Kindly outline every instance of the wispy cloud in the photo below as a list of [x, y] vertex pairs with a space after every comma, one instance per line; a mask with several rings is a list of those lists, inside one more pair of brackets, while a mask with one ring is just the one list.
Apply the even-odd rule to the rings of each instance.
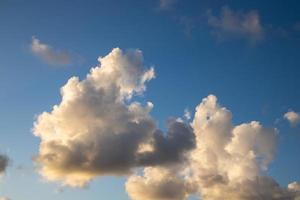
[[177, 1], [178, 0], [159, 0], [159, 9], [163, 10], [167, 10], [173, 8], [173, 7]]
[[242, 38], [250, 40], [251, 42], [255, 42], [261, 40], [264, 34], [264, 29], [261, 23], [260, 17], [257, 11], [253, 10], [246, 12], [239, 11], [235, 11], [226, 6], [221, 9], [220, 16], [214, 15], [210, 9], [207, 14], [208, 20], [208, 24], [212, 29], [213, 34], [219, 39], [223, 40], [227, 38]]
[[71, 56], [67, 51], [63, 51], [55, 49], [51, 46], [47, 44], [41, 42], [38, 38], [34, 37], [32, 37], [32, 41], [30, 45], [30, 49], [32, 53], [47, 63], [51, 65], [55, 65], [62, 66], [70, 64], [72, 59], [71, 60]]
[[299, 124], [300, 122], [300, 114], [292, 110], [284, 114], [284, 118], [289, 121], [289, 123], [292, 125], [290, 126], [295, 126]]

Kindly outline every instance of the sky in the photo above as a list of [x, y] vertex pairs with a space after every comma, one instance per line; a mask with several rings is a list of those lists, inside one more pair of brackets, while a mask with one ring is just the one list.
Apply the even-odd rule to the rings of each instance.
[[300, 114], [300, 56], [300, 2], [295, 0], [283, 1], [187, 0], [98, 0], [74, 1], [0, 0], [0, 174], [0, 199], [61, 200], [97, 199], [126, 200], [179, 200], [192, 199], [215, 200], [228, 199], [232, 200], [267, 199], [300, 200]]

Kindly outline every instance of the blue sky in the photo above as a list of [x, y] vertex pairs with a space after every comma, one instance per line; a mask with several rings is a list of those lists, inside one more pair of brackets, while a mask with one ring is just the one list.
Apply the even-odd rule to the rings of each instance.
[[[29, 199], [34, 200], [73, 199], [129, 199], [124, 188], [125, 177], [101, 177], [92, 182], [87, 189], [66, 188], [63, 192], [57, 192], [60, 188], [59, 183], [47, 182], [36, 172], [32, 159], [38, 152], [40, 139], [32, 134], [32, 127], [37, 115], [44, 111], [51, 111], [52, 106], [61, 102], [59, 90], [71, 76], [77, 76], [83, 79], [91, 68], [98, 64], [97, 58], [106, 56], [115, 46], [124, 49], [140, 49], [144, 56], [144, 64], [148, 67], [154, 66], [156, 78], [147, 83], [147, 89], [143, 95], [135, 98], [142, 102], [151, 101], [154, 105], [151, 115], [157, 122], [159, 127], [164, 130], [167, 119], [171, 117], [182, 117], [185, 108], [189, 109], [193, 116], [196, 107], [204, 97], [210, 94], [216, 95], [221, 105], [229, 109], [233, 114], [233, 123], [237, 124], [257, 120], [267, 127], [276, 127], [279, 131], [279, 142], [275, 157], [266, 173], [272, 176], [283, 186], [293, 181], [300, 181], [300, 160], [297, 155], [300, 151], [300, 126], [291, 126], [283, 116], [289, 109], [300, 113], [300, 67], [300, 6], [298, 1], [213, 1], [187, 1], [131, 0], [121, 1], [113, 0], [61, 1], [55, 0], [49, 1], [1, 0], [0, 8], [0, 150], [11, 158], [11, 162], [0, 183], [0, 196], [6, 196], [14, 200]], [[51, 62], [30, 48], [33, 37], [53, 48], [49, 51], [58, 52], [48, 59], [55, 59], [63, 52], [68, 58], [66, 62]], [[254, 17], [258, 17], [258, 24], [241, 26], [252, 11]], [[233, 24], [222, 24], [224, 10], [231, 11]]]

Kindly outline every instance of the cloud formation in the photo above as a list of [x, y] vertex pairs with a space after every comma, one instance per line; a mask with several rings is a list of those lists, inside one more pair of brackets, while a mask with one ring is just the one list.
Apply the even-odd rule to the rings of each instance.
[[0, 155], [0, 174], [6, 173], [5, 172], [5, 171], [8, 166], [9, 162], [9, 158], [5, 155]]
[[150, 145], [152, 149], [151, 151], [141, 152], [138, 156], [138, 160], [141, 165], [146, 166], [161, 165], [174, 163], [180, 161], [184, 160], [184, 153], [194, 148], [195, 146], [195, 139], [194, 134], [191, 127], [183, 122], [174, 120], [170, 120], [168, 124], [168, 130], [166, 135], [160, 130], [156, 130], [153, 135], [148, 145]]
[[252, 42], [257, 42], [263, 38], [264, 30], [260, 20], [260, 17], [257, 11], [253, 10], [248, 12], [234, 11], [229, 8], [230, 7], [224, 6], [221, 10], [220, 16], [216, 16], [210, 11], [208, 11], [208, 25], [212, 28], [212, 32], [218, 39], [223, 40], [227, 38], [242, 38], [247, 39]]
[[99, 66], [92, 68], [86, 79], [81, 81], [76, 77], [72, 77], [61, 89], [62, 100], [60, 104], [54, 106], [51, 112], [44, 112], [39, 115], [34, 125], [34, 134], [42, 139], [39, 154], [35, 159], [40, 168], [40, 173], [49, 180], [59, 180], [68, 185], [82, 187], [95, 177], [103, 175], [125, 175], [130, 173], [133, 168], [146, 165], [150, 166], [173, 162], [182, 158], [181, 154], [192, 147], [194, 135], [189, 126], [173, 120], [169, 124], [169, 130], [166, 135], [159, 131], [149, 113], [154, 105], [149, 101], [145, 106], [131, 99], [135, 95], [142, 94], [146, 88], [145, 83], [154, 78], [154, 68], [145, 69], [143, 65], [143, 58], [141, 50], [134, 50], [125, 52], [115, 47], [107, 56], [99, 59]]
[[300, 114], [292, 110], [284, 114], [284, 118], [289, 121], [289, 123], [292, 125], [290, 126], [295, 126], [299, 124], [300, 122]]
[[72, 77], [61, 89], [61, 102], [53, 107], [50, 112], [44, 112], [39, 115], [34, 124], [33, 133], [41, 139], [39, 152], [35, 159], [41, 175], [50, 181], [59, 181], [66, 185], [77, 187], [83, 187], [95, 178], [104, 175], [124, 175], [129, 176], [125, 186], [130, 198], [134, 200], [186, 200], [191, 194], [198, 195], [201, 200], [261, 200], [300, 200], [300, 187], [298, 183], [294, 182], [285, 187], [280, 186], [273, 178], [265, 175], [276, 151], [278, 133], [277, 129], [265, 127], [256, 121], [236, 125], [232, 123], [232, 113], [227, 109], [219, 104], [216, 96], [210, 95], [203, 99], [197, 107], [193, 118], [188, 114], [187, 120], [191, 118], [190, 124], [181, 119], [169, 119], [166, 133], [157, 128], [155, 121], [150, 114], [153, 105], [150, 101], [144, 105], [134, 100], [136, 95], [141, 95], [146, 89], [146, 83], [155, 77], [154, 69], [144, 67], [142, 51], [138, 50], [124, 52], [118, 48], [114, 48], [107, 56], [99, 58], [99, 65], [91, 69], [85, 79], [81, 80], [77, 77]]
[[192, 185], [189, 184], [187, 180], [184, 180], [184, 173], [181, 174], [177, 172], [181, 168], [171, 167], [169, 166], [168, 168], [156, 167], [147, 167], [144, 169], [143, 176], [136, 175], [130, 176], [126, 184], [126, 190], [132, 200], [141, 200], [139, 199], [148, 200], [181, 200], [186, 199], [193, 190]]
[[61, 66], [70, 64], [71, 62], [71, 56], [68, 52], [64, 51], [57, 50], [50, 46], [50, 45], [43, 43], [38, 39], [36, 37], [32, 37], [32, 41], [30, 45], [30, 49], [32, 53], [47, 63], [51, 65], [57, 65]]
[[192, 125], [196, 138], [196, 148], [191, 150], [185, 161], [178, 165], [177, 169], [166, 167], [145, 168], [143, 175], [134, 175], [129, 178], [126, 184], [126, 188], [129, 195], [133, 200], [143, 199], [147, 199], [167, 200], [171, 199], [186, 200], [190, 194], [199, 194], [199, 199], [208, 200], [220, 200], [224, 199], [237, 200], [255, 200], [264, 199], [299, 200], [299, 187], [298, 183], [292, 183], [286, 188], [281, 187], [277, 182], [270, 177], [260, 175], [268, 169], [268, 164], [272, 161], [276, 148], [277, 134], [277, 130], [273, 128], [264, 128], [260, 123], [255, 121], [238, 125], [233, 125], [231, 112], [218, 104], [215, 96], [211, 95], [206, 98], [204, 98], [197, 108]]

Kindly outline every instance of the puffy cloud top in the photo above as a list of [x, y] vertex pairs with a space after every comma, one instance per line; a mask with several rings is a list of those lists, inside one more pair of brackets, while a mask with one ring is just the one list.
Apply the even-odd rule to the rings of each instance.
[[144, 199], [170, 200], [168, 199], [186, 200], [190, 194], [199, 194], [199, 199], [208, 200], [255, 200], [264, 199], [299, 200], [299, 184], [293, 183], [286, 188], [281, 187], [277, 182], [270, 177], [261, 176], [261, 173], [266, 170], [275, 153], [277, 137], [277, 130], [273, 128], [265, 128], [260, 123], [255, 121], [238, 125], [232, 125], [232, 112], [218, 104], [217, 99], [214, 95], [208, 95], [197, 107], [192, 125], [196, 138], [196, 147], [190, 151], [185, 160], [172, 167], [153, 167], [144, 169], [144, 174], [131, 176], [126, 183], [126, 188], [129, 195], [133, 200]]
[[300, 122], [300, 114], [296, 112], [291, 110], [291, 111], [288, 112], [284, 114], [284, 118], [288, 120], [291, 125], [294, 126], [298, 125]]
[[104, 175], [129, 175], [125, 186], [130, 198], [134, 200], [186, 200], [192, 194], [197, 195], [202, 200], [276, 200], [300, 200], [299, 184], [294, 182], [285, 187], [280, 186], [272, 177], [263, 176], [274, 156], [276, 150], [278, 133], [277, 129], [265, 127], [256, 121], [236, 125], [232, 123], [232, 113], [226, 108], [219, 104], [216, 96], [210, 95], [203, 99], [197, 107], [193, 119], [189, 113], [187, 119], [192, 118], [190, 124], [181, 119], [172, 119], [168, 121], [167, 131], [165, 133], [158, 128], [150, 114], [153, 104], [149, 102], [144, 105], [133, 100], [133, 96], [141, 94], [146, 90], [146, 83], [154, 78], [154, 68], [147, 69], [143, 65], [143, 56], [141, 50], [135, 50], [124, 52], [116, 47], [107, 56], [99, 58], [99, 65], [91, 69], [87, 76], [82, 81], [77, 77], [72, 77], [61, 89], [61, 102], [49, 111], [40, 114], [34, 124], [33, 133], [41, 139], [39, 152], [35, 160], [42, 176], [51, 181], [60, 181], [65, 185], [81, 187], [96, 177]]
[[[59, 105], [55, 105], [51, 112], [44, 112], [39, 115], [34, 125], [34, 134], [41, 138], [40, 150], [35, 162], [40, 166], [40, 173], [49, 180], [59, 180], [68, 185], [75, 186], [85, 186], [92, 178], [106, 174], [115, 175], [124, 175], [130, 173], [133, 167], [148, 165], [155, 165], [172, 162], [182, 158], [181, 153], [186, 149], [190, 149], [193, 144], [193, 133], [190, 127], [179, 122], [170, 122], [170, 131], [166, 136], [156, 128], [156, 124], [149, 114], [153, 106], [150, 101], [143, 107], [139, 102], [131, 101], [132, 95], [141, 94], [146, 88], [145, 83], [154, 78], [154, 68], [144, 69], [142, 52], [138, 50], [129, 51], [124, 53], [121, 49], [115, 48], [107, 56], [98, 59], [100, 64], [92, 69], [85, 79], [80, 81], [78, 77], [72, 77], [61, 89], [62, 100]], [[141, 151], [142, 146], [151, 146], [149, 150]], [[183, 145], [176, 145], [183, 139]]]

